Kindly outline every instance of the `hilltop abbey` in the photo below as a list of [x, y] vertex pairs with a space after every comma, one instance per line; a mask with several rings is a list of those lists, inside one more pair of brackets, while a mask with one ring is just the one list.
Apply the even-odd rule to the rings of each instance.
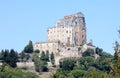
[[[78, 13], [66, 16], [64, 16], [64, 18], [57, 21], [56, 22], [54, 26], [55, 27], [48, 28], [47, 31], [47, 41], [45, 42], [38, 42], [34, 44], [34, 50], [39, 49], [37, 50], [43, 51], [47, 51], [48, 49], [49, 53], [53, 52], [54, 53], [56, 57], [55, 61], [56, 61], [57, 64], [59, 60], [60, 59], [66, 57], [78, 57], [82, 56], [80, 54], [89, 47], [94, 48], [94, 47], [86, 45], [85, 45], [86, 43], [86, 26], [85, 19], [84, 15], [80, 12], [78, 12]], [[80, 45], [84, 45], [84, 46], [80, 46]]]

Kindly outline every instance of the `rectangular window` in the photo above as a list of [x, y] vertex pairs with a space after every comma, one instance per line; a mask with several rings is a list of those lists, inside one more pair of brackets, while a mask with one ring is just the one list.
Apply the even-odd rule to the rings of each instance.
[[68, 33], [68, 31], [65, 32]]

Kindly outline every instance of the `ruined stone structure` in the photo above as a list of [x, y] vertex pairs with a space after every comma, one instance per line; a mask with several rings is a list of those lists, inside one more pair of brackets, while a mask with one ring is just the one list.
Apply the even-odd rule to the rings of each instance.
[[39, 49], [40, 51], [44, 51], [48, 50], [53, 52], [57, 52], [58, 48], [58, 47], [63, 46], [77, 46], [83, 44], [87, 43], [86, 42], [86, 31], [85, 20], [84, 15], [80, 12], [75, 14], [69, 15], [64, 17], [64, 19], [59, 20], [56, 22], [54, 27], [50, 28], [47, 29], [47, 42], [39, 42], [34, 45], [34, 49]]

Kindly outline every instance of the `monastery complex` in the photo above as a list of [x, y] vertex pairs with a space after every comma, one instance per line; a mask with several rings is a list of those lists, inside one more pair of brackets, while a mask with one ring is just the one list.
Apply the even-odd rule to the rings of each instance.
[[86, 26], [85, 19], [84, 15], [80, 12], [78, 12], [78, 13], [66, 16], [64, 16], [64, 18], [57, 21], [56, 21], [54, 26], [52, 27], [47, 29], [47, 41], [45, 42], [38, 42], [34, 44], [34, 50], [38, 50], [37, 49], [41, 51], [45, 51], [45, 53], [48, 49], [49, 53], [53, 52], [55, 56], [55, 63], [57, 64], [59, 63], [59, 59], [67, 57], [81, 57], [81, 53], [85, 51], [85, 50], [89, 48], [96, 49], [94, 48], [96, 47], [92, 46], [92, 42], [91, 41], [91, 45], [87, 45], [86, 40]]

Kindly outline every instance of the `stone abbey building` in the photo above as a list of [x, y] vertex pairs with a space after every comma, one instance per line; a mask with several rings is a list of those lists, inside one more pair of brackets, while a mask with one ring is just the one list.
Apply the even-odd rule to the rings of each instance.
[[55, 27], [48, 28], [47, 31], [47, 41], [45, 42], [38, 42], [34, 45], [34, 49], [39, 49], [40, 51], [44, 51], [49, 50], [49, 52], [57, 52], [59, 51], [59, 47], [72, 46], [70, 47], [76, 46], [80, 46], [78, 45], [85, 44], [86, 42], [86, 32], [85, 19], [84, 15], [80, 12], [75, 14], [69, 15], [64, 17], [64, 19], [61, 19], [57, 21], [56, 22], [54, 26]]

